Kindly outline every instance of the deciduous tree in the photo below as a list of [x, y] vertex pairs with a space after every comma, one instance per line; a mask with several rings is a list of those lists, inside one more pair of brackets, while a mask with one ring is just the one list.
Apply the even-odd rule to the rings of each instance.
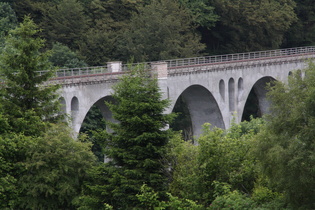
[[192, 24], [192, 20], [187, 10], [180, 6], [179, 3], [173, 0], [163, 0], [159, 1], [153, 1], [148, 5], [139, 8], [137, 13], [133, 15], [128, 26], [121, 38], [121, 42], [117, 45], [119, 54], [122, 55], [124, 60], [128, 60], [132, 55], [136, 61], [151, 61], [183, 57], [191, 57], [199, 55], [204, 48], [204, 45], [200, 43], [200, 36], [194, 32], [195, 28]]
[[32, 145], [26, 150], [26, 158], [22, 162], [26, 170], [19, 177], [17, 184], [20, 195], [16, 206], [23, 209], [74, 209], [74, 203], [80, 194], [83, 183], [87, 178], [88, 174], [87, 172], [93, 165], [95, 161], [95, 157], [91, 151], [91, 144], [85, 143], [78, 140], [74, 140], [69, 127], [63, 124], [56, 124], [51, 126], [49, 130], [42, 136], [36, 139]]
[[59, 42], [67, 46], [72, 50], [76, 50], [80, 49], [80, 46], [83, 39], [84, 34], [88, 28], [88, 16], [85, 15], [83, 6], [79, 1], [73, 0], [61, 0], [61, 2], [57, 4], [52, 4], [46, 7], [43, 11], [44, 17], [41, 26], [44, 30], [44, 34], [50, 44], [52, 43]]
[[67, 46], [57, 42], [53, 44], [52, 52], [49, 58], [49, 60], [55, 67], [64, 68], [73, 68], [86, 67], [87, 65], [86, 63], [79, 58], [79, 56], [68, 47]]
[[315, 5], [313, 1], [311, 0], [295, 0], [296, 4], [296, 8], [295, 11], [298, 18], [297, 22], [291, 26], [286, 35], [286, 38], [283, 44], [283, 46], [288, 47], [311, 46], [315, 44]]
[[193, 0], [194, 1], [188, 0], [179, 0], [179, 1], [183, 6], [187, 8], [189, 12], [193, 19], [193, 22], [199, 26], [210, 29], [210, 28], [214, 26], [219, 17], [214, 11], [215, 9], [214, 7], [210, 5], [210, 1], [206, 0], [197, 0], [199, 1]]
[[272, 187], [283, 193], [286, 197], [288, 202], [295, 208], [308, 209], [315, 209], [314, 199], [315, 195], [315, 179], [314, 175], [315, 167], [315, 114], [314, 110], [315, 102], [315, 66], [311, 62], [305, 72], [306, 76], [303, 79], [298, 71], [290, 77], [287, 85], [281, 82], [276, 82], [275, 85], [270, 87], [269, 95], [271, 102], [270, 114], [267, 117], [266, 125], [261, 133], [257, 136], [257, 146], [256, 153], [261, 163], [264, 174], [269, 178]]
[[252, 145], [251, 137], [259, 130], [262, 122], [260, 119], [256, 119], [251, 122], [244, 122], [239, 125], [233, 124], [231, 128], [225, 131], [218, 128], [210, 128], [209, 124], [204, 125], [203, 134], [197, 139], [198, 145], [193, 145], [188, 142], [185, 142], [174, 139], [170, 144], [172, 161], [171, 164], [173, 170], [172, 179], [170, 186], [170, 190], [173, 195], [193, 200], [208, 206], [217, 196], [223, 195], [226, 191], [230, 192], [230, 189], [249, 194], [253, 189], [257, 174], [255, 168], [255, 161], [253, 156], [250, 152]]
[[211, 31], [212, 36], [208, 37], [212, 50], [217, 50], [217, 52], [231, 53], [236, 52], [254, 51], [279, 48], [282, 43], [285, 33], [290, 27], [293, 22], [296, 21], [296, 15], [294, 11], [295, 4], [293, 0], [260, 0], [256, 1], [246, 0], [213, 0], [213, 5], [220, 18], [215, 28], [214, 27]]

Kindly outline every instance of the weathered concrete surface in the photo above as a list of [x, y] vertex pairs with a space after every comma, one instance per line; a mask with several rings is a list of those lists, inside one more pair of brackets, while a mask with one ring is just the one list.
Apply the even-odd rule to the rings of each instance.
[[[240, 122], [244, 109], [245, 103], [252, 88], [255, 88], [258, 98], [260, 108], [264, 113], [268, 111], [269, 103], [265, 97], [266, 92], [264, 88], [267, 82], [273, 79], [286, 82], [290, 72], [299, 69], [303, 69], [307, 66], [305, 59], [309, 57], [313, 58], [315, 55], [303, 56], [305, 57], [294, 56], [290, 57], [265, 60], [234, 62], [218, 64], [198, 65], [185, 67], [167, 68], [166, 63], [158, 63], [152, 66], [159, 78], [158, 82], [164, 98], [169, 98], [171, 101], [171, 105], [166, 111], [166, 113], [171, 113], [177, 100], [181, 94], [187, 102], [190, 112], [193, 125], [193, 133], [196, 137], [201, 134], [201, 125], [208, 122], [215, 126], [228, 129], [234, 116], [236, 122]], [[62, 80], [56, 80], [55, 82], [62, 84], [61, 95], [65, 104], [65, 110], [72, 118], [72, 126], [75, 132], [79, 132], [82, 123], [87, 113], [91, 107], [95, 103], [100, 106], [104, 117], [110, 119], [111, 115], [108, 109], [104, 104], [103, 100], [109, 100], [112, 93], [112, 87], [121, 74], [119, 73], [92, 77], [66, 78]], [[115, 66], [115, 71], [120, 68]]]

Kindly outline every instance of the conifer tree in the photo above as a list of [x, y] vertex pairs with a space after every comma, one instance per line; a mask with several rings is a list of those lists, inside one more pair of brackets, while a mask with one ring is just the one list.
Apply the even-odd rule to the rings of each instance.
[[[95, 171], [94, 177], [100, 181], [94, 180], [97, 184], [90, 185], [91, 194], [93, 194], [95, 200], [112, 205], [116, 208], [129, 209], [139, 204], [136, 194], [140, 192], [141, 185], [145, 184], [153, 189], [161, 195], [165, 195], [166, 185], [165, 166], [162, 159], [165, 154], [170, 131], [164, 129], [171, 119], [171, 115], [162, 114], [169, 104], [169, 100], [163, 99], [156, 78], [152, 78], [148, 73], [142, 69], [135, 69], [128, 75], [122, 77], [120, 81], [114, 88], [113, 97], [116, 103], [108, 104], [113, 114], [113, 116], [119, 123], [108, 123], [113, 132], [106, 135], [98, 135], [104, 138], [107, 137], [105, 153], [110, 161], [105, 165], [98, 167]], [[94, 202], [94, 209], [97, 205]], [[103, 192], [101, 196], [99, 192]], [[89, 199], [89, 196], [84, 197]]]
[[[25, 17], [24, 21], [15, 29], [11, 31], [6, 39], [5, 45], [3, 52], [0, 56], [0, 71], [3, 77], [0, 101], [6, 114], [10, 116], [9, 123], [15, 132], [23, 132], [27, 135], [39, 134], [37, 132], [44, 127], [45, 121], [51, 122], [56, 119], [59, 103], [57, 99], [58, 96], [56, 92], [59, 86], [43, 84], [52, 76], [54, 72], [48, 60], [49, 52], [42, 52], [44, 45], [44, 40], [38, 37], [39, 29], [29, 17]], [[39, 71], [46, 71], [40, 74]]]

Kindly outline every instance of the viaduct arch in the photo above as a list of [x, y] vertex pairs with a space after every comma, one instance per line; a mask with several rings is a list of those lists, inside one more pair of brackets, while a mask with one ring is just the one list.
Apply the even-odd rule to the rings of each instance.
[[[230, 124], [234, 118], [236, 122], [241, 122], [246, 103], [251, 92], [254, 92], [259, 103], [259, 109], [263, 115], [268, 112], [269, 103], [266, 99], [266, 92], [265, 85], [272, 80], [278, 80], [286, 82], [290, 73], [295, 70], [304, 69], [307, 65], [306, 60], [315, 58], [315, 47], [304, 47], [267, 51], [215, 56], [172, 60], [145, 64], [146, 68], [152, 71], [158, 77], [158, 81], [163, 97], [171, 100], [171, 105], [166, 111], [166, 113], [171, 113], [179, 96], [185, 98], [191, 116], [193, 131], [193, 135], [197, 136], [201, 134], [201, 125], [208, 122], [217, 127], [224, 128], [229, 128]], [[62, 85], [60, 92], [62, 105], [64, 103], [64, 110], [68, 115], [72, 117], [72, 126], [75, 132], [79, 132], [82, 123], [88, 111], [94, 104], [100, 107], [104, 117], [108, 119], [112, 119], [111, 114], [103, 101], [111, 101], [112, 87], [127, 68], [119, 62], [111, 62], [105, 67], [91, 67], [84, 69], [65, 69], [57, 72], [57, 77], [50, 82], [54, 83], [58, 83]]]

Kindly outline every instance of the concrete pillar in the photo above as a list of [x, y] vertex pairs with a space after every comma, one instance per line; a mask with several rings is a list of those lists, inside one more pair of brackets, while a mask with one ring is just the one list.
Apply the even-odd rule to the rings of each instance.
[[158, 79], [167, 79], [168, 74], [167, 67], [167, 63], [165, 62], [153, 62], [155, 63], [151, 63], [151, 67], [154, 73], [155, 74], [156, 74]]
[[115, 61], [111, 62], [107, 62], [107, 68], [110, 73], [121, 72], [122, 72], [122, 62], [120, 61]]

